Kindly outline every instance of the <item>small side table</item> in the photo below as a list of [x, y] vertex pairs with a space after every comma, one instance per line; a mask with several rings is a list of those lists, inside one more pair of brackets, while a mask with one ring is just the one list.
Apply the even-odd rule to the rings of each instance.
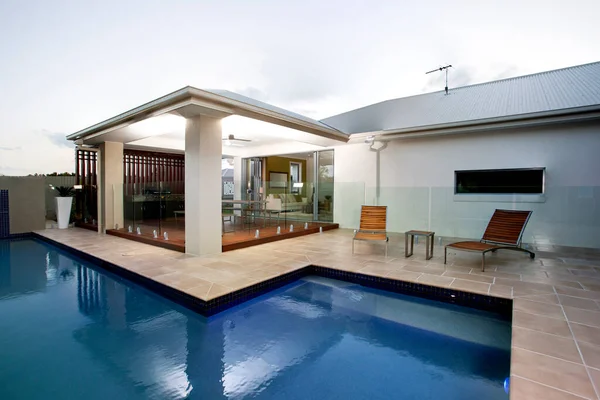
[[[422, 236], [426, 237], [426, 260], [432, 259], [433, 255], [434, 238], [435, 232], [423, 231], [416, 230], [412, 230], [405, 232], [405, 257], [407, 258], [413, 255], [414, 241], [414, 236]], [[410, 239], [410, 254], [409, 251], [409, 237]]]

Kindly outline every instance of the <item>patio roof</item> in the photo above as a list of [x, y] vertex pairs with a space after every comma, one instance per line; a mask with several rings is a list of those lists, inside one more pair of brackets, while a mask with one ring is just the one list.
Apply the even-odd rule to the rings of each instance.
[[232, 115], [238, 115], [286, 127], [311, 134], [338, 142], [345, 142], [349, 139], [346, 134], [321, 122], [281, 108], [225, 90], [203, 90], [188, 86], [99, 123], [67, 136], [67, 140], [80, 141], [88, 141], [99, 136], [125, 128], [134, 123], [150, 118], [168, 114], [175, 114], [186, 118], [201, 115], [207, 115], [222, 118]]

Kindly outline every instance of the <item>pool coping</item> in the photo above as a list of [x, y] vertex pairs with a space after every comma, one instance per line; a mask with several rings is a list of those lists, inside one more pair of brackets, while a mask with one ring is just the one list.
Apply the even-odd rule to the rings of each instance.
[[42, 235], [33, 232], [30, 236], [21, 236], [38, 239], [70, 253], [122, 278], [126, 279], [178, 304], [204, 316], [209, 317], [307, 276], [318, 276], [335, 279], [395, 293], [413, 296], [500, 314], [511, 322], [512, 318], [513, 300], [505, 298], [486, 295], [418, 283], [340, 270], [311, 264], [306, 266], [225, 294], [209, 300], [204, 300], [110, 262]]

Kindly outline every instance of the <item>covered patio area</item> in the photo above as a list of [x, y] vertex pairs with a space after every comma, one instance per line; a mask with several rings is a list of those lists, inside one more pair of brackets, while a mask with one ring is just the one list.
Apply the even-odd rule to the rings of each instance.
[[[307, 179], [307, 162], [296, 158], [285, 167], [292, 169], [285, 172], [273, 169], [277, 160], [269, 155], [297, 153], [320, 160], [330, 159], [332, 172], [333, 157], [316, 157], [319, 151], [348, 141], [347, 135], [318, 121], [231, 92], [187, 87], [68, 136], [78, 145], [76, 168], [78, 191], [76, 218], [81, 226], [197, 255], [213, 254], [254, 244], [307, 234], [337, 227], [333, 222], [331, 200], [332, 174], [322, 179], [316, 178], [305, 186], [302, 179]], [[312, 171], [329, 170], [315, 161]], [[230, 164], [231, 173], [226, 177], [224, 163]], [[319, 197], [319, 184], [324, 193]]]

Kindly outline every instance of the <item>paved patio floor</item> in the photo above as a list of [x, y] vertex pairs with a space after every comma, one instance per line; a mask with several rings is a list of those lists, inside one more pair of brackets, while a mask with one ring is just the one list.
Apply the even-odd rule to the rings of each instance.
[[205, 300], [209, 300], [227, 293], [308, 265], [315, 265], [472, 292], [514, 299], [511, 358], [511, 400], [600, 399], [600, 250], [544, 245], [532, 246], [537, 255], [533, 261], [525, 253], [502, 251], [486, 256], [486, 272], [480, 271], [481, 259], [477, 254], [449, 252], [447, 265], [443, 265], [443, 248], [436, 239], [433, 259], [426, 261], [423, 241], [416, 246], [414, 256], [404, 259], [404, 240], [402, 235], [391, 235], [388, 258], [384, 257], [382, 244], [358, 242], [356, 246], [356, 255], [351, 254], [352, 231], [341, 229], [262, 245], [211, 256], [196, 257], [86, 230], [73, 228], [66, 230], [49, 229], [37, 233]]

